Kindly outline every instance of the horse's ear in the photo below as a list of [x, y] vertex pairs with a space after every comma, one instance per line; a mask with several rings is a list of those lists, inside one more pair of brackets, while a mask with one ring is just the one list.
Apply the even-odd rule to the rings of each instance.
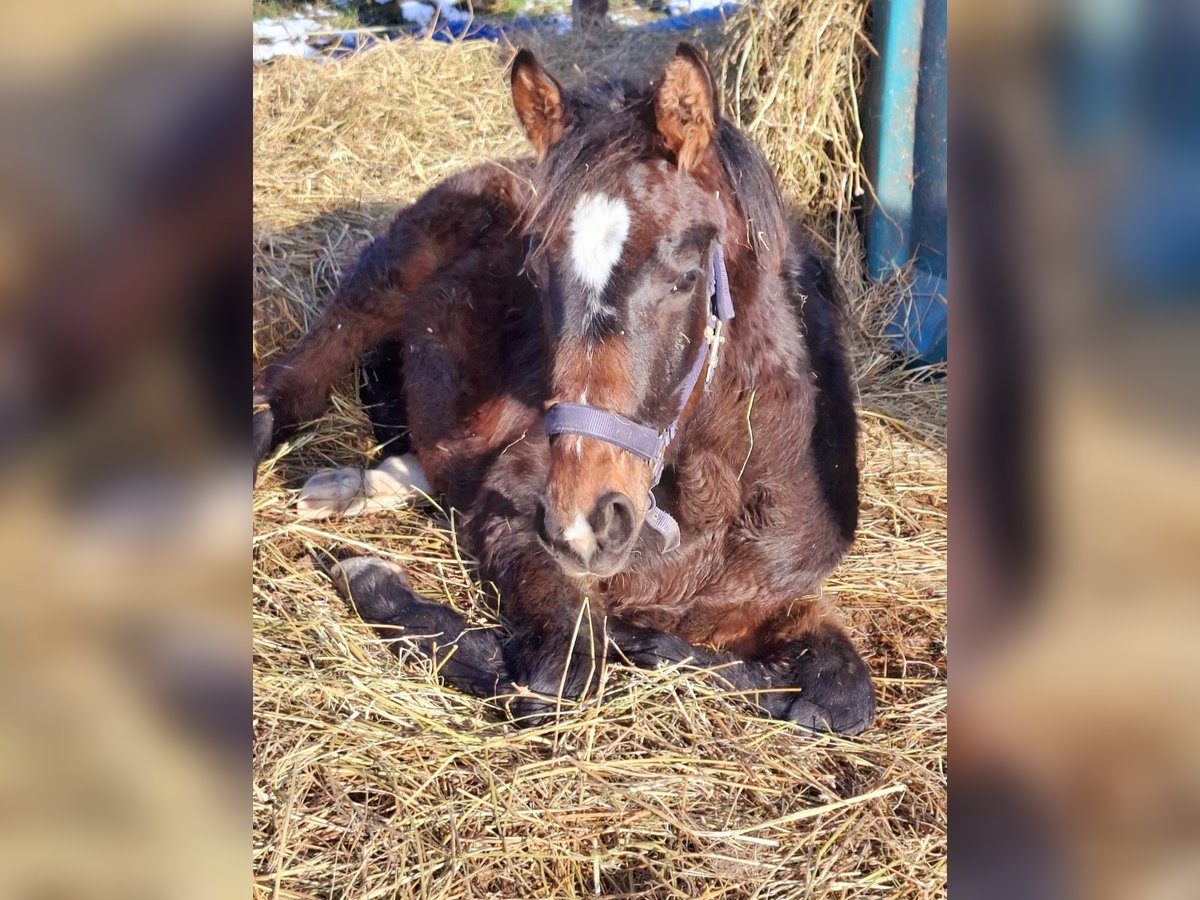
[[675, 154], [681, 171], [691, 171], [699, 165], [715, 135], [719, 116], [718, 99], [715, 82], [701, 51], [689, 43], [680, 43], [654, 93], [654, 104], [657, 128], [667, 147]]
[[547, 73], [529, 50], [521, 49], [514, 59], [511, 69], [511, 83], [514, 106], [519, 120], [528, 138], [539, 155], [544, 157], [549, 148], [562, 136], [566, 122], [566, 117], [561, 86]]

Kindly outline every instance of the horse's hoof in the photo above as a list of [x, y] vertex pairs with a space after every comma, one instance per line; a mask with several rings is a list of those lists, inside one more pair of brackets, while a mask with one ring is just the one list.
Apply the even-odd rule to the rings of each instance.
[[782, 713], [771, 709], [771, 714], [793, 722], [811, 731], [830, 731], [843, 734], [860, 734], [874, 722], [876, 699], [870, 672], [848, 637], [841, 629], [829, 627], [806, 636], [788, 645], [785, 656], [789, 670], [785, 679], [775, 683], [800, 689], [800, 694], [788, 702]]
[[547, 698], [529, 694], [521, 694], [504, 698], [502, 704], [504, 710], [513, 724], [520, 728], [535, 728], [548, 724], [554, 717], [559, 707], [554, 698]]
[[864, 681], [854, 683], [849, 690], [819, 691], [819, 702], [814, 698], [798, 697], [789, 704], [782, 718], [792, 722], [806, 730], [814, 732], [833, 732], [841, 734], [856, 735], [863, 732], [873, 724], [875, 716], [875, 693], [869, 677]]
[[321, 470], [306, 481], [298, 496], [297, 505], [301, 518], [310, 519], [326, 518], [337, 515], [351, 516], [397, 508], [422, 495], [429, 496], [431, 489], [415, 457], [410, 454], [386, 458], [377, 468], [369, 470], [347, 467]]
[[616, 658], [625, 660], [632, 666], [643, 669], [654, 669], [661, 663], [680, 663], [694, 656], [694, 649], [683, 639], [668, 633], [633, 625], [616, 618], [609, 618], [606, 624], [608, 640], [616, 649]]
[[306, 481], [297, 498], [297, 508], [301, 518], [306, 519], [327, 518], [336, 515], [355, 515], [365, 508], [364, 470], [352, 467], [322, 469]]
[[802, 698], [796, 698], [787, 708], [784, 718], [807, 730], [817, 732], [827, 732], [832, 730], [830, 719], [828, 711], [817, 705]]

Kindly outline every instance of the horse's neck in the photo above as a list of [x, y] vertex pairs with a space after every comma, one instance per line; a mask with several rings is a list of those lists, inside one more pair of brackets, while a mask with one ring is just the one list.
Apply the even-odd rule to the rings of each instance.
[[746, 248], [740, 247], [741, 252], [729, 255], [729, 280], [735, 315], [725, 329], [724, 340], [712, 382], [706, 386], [691, 423], [681, 431], [680, 459], [700, 450], [710, 458], [714, 451], [727, 455], [726, 464], [742, 465], [745, 449], [739, 441], [726, 439], [731, 430], [741, 432], [745, 428], [756, 394], [771, 391], [782, 382], [789, 382], [799, 390], [788, 391], [803, 403], [803, 373], [807, 371], [806, 353], [795, 314], [790, 308], [783, 279], [779, 271], [764, 270]]

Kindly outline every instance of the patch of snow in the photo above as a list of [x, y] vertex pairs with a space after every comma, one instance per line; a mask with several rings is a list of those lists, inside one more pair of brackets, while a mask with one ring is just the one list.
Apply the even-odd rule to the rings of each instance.
[[684, 15], [697, 11], [717, 8], [723, 5], [726, 0], [668, 0], [668, 7], [670, 15]]
[[442, 20], [452, 23], [459, 23], [468, 21], [472, 18], [469, 12], [456, 8], [450, 0], [435, 0], [435, 4], [421, 2], [421, 0], [404, 0], [400, 3], [401, 13], [405, 19], [414, 22], [422, 27], [427, 27], [437, 13]]
[[277, 20], [269, 18], [260, 19], [253, 22], [254, 39], [271, 42], [301, 40], [309, 32], [321, 30], [323, 26], [314, 19], [297, 15], [290, 19]]
[[283, 56], [309, 57], [317, 55], [318, 51], [308, 45], [305, 38], [311, 32], [321, 30], [323, 26], [313, 19], [296, 13], [292, 18], [279, 20], [268, 18], [253, 21], [253, 33], [255, 42], [253, 46], [253, 60], [260, 62]]
[[254, 62], [263, 62], [280, 56], [312, 57], [318, 55], [318, 51], [303, 42], [280, 41], [272, 44], [255, 44], [252, 49]]
[[406, 0], [400, 3], [401, 13], [404, 19], [414, 22], [423, 27], [427, 26], [434, 16], [436, 9], [433, 5], [413, 0]]
[[568, 14], [555, 14], [550, 16], [545, 20], [547, 24], [553, 31], [557, 35], [563, 35], [569, 33], [572, 27], [572, 16]]

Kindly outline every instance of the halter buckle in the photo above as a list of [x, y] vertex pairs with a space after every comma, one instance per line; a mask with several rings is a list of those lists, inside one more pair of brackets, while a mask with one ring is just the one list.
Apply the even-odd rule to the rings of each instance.
[[709, 350], [706, 373], [704, 382], [706, 387], [710, 384], [719, 360], [720, 349], [726, 338], [723, 332], [725, 323], [715, 317], [710, 317], [709, 324], [705, 331], [705, 338], [709, 345]]

